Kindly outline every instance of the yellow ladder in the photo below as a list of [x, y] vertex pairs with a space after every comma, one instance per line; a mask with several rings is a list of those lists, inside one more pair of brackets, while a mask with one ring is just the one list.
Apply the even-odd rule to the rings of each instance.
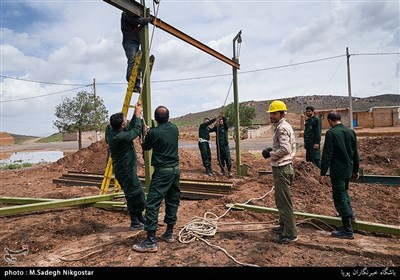
[[[139, 66], [141, 62], [142, 56], [142, 52], [139, 50], [136, 54], [134, 60], [134, 64], [128, 84], [126, 93], [122, 109], [122, 113], [126, 118], [129, 108], [130, 107], [134, 107], [130, 105], [134, 87], [137, 79]], [[113, 178], [112, 161], [111, 155], [109, 155], [100, 191], [100, 194], [107, 194], [110, 183], [112, 178], [114, 179], [114, 186], [116, 190], [115, 192], [121, 192], [121, 187], [116, 178]]]

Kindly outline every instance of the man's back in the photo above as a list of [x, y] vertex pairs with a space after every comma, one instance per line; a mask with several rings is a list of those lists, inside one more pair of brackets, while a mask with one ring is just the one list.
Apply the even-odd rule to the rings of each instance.
[[141, 18], [127, 13], [126, 12], [122, 12], [121, 17], [121, 30], [123, 35], [123, 39], [122, 44], [126, 43], [131, 42], [133, 41], [138, 43], [140, 42], [139, 29], [139, 19]]
[[145, 141], [142, 145], [144, 150], [148, 150], [153, 149], [152, 158], [152, 166], [157, 167], [168, 167], [175, 166], [179, 164], [178, 150], [178, 143], [179, 133], [178, 129], [176, 125], [170, 122], [166, 122], [158, 125], [158, 126], [149, 130], [146, 137]]
[[[326, 132], [323, 154], [321, 162], [321, 170], [327, 170], [329, 166], [331, 178], [342, 178], [346, 179], [351, 177], [353, 171], [359, 169], [359, 162], [357, 144], [356, 135], [354, 131], [346, 127], [342, 124], [338, 124]], [[330, 166], [329, 163], [329, 158], [330, 160]]]

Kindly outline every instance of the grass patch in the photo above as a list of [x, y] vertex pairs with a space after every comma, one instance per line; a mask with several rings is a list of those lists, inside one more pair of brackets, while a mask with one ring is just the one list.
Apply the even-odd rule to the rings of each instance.
[[16, 163], [12, 163], [10, 164], [0, 165], [0, 169], [6, 170], [17, 169], [28, 167], [30, 167], [33, 165], [30, 163], [21, 163], [23, 164]]
[[42, 138], [37, 141], [39, 143], [44, 143], [57, 142], [61, 142], [63, 140], [62, 137], [62, 133], [57, 133], [53, 134], [47, 137]]

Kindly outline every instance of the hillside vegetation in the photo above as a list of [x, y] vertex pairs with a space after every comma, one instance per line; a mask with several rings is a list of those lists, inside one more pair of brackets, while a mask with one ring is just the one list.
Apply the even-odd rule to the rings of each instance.
[[[313, 95], [311, 96], [302, 96], [280, 99], [285, 102], [288, 108], [288, 113], [302, 114], [306, 106], [314, 106], [316, 110], [321, 109], [349, 108], [349, 96], [331, 96], [333, 95], [323, 96]], [[400, 94], [386, 94], [363, 98], [353, 97], [352, 100], [353, 111], [364, 111], [373, 107], [388, 106], [400, 106]], [[196, 127], [203, 121], [204, 117], [217, 117], [221, 108], [216, 108], [211, 110], [200, 112], [187, 114], [183, 116], [171, 119], [178, 127]], [[250, 101], [240, 102], [243, 104], [254, 107], [256, 110], [256, 117], [252, 124], [265, 124], [267, 109], [272, 100], [266, 100], [264, 101]]]

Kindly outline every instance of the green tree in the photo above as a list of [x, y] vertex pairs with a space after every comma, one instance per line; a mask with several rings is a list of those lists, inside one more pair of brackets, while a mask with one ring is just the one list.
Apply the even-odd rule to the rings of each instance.
[[[240, 137], [241, 137], [243, 133], [248, 127], [252, 125], [253, 118], [254, 120], [256, 116], [256, 111], [254, 107], [248, 106], [241, 103], [239, 103], [239, 114], [240, 130], [239, 130], [241, 134]], [[228, 126], [235, 126], [235, 116], [236, 116], [234, 107], [234, 103], [232, 101], [225, 109], [225, 116], [227, 120]]]
[[[256, 116], [256, 111], [254, 107], [249, 106], [239, 103], [239, 118], [240, 126], [243, 127], [247, 127], [251, 125], [252, 125], [252, 121]], [[235, 116], [234, 103], [230, 103], [225, 109], [225, 116], [227, 120], [229, 126], [234, 126], [235, 118]]]
[[56, 106], [56, 110], [55, 115], [58, 119], [53, 122], [54, 125], [61, 133], [66, 132], [78, 132], [78, 141], [79, 149], [82, 149], [82, 131], [88, 131], [92, 130], [99, 131], [104, 130], [108, 123], [108, 112], [101, 98], [91, 93], [84, 91], [82, 91], [72, 98], [67, 97], [63, 99], [62, 103]]

